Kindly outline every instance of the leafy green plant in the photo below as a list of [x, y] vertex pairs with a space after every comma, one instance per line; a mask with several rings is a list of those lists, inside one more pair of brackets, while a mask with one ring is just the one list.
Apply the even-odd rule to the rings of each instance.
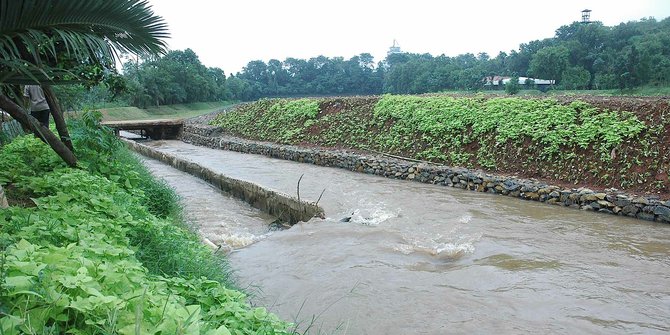
[[[26, 159], [38, 159], [42, 162], [51, 162], [46, 157], [54, 155], [43, 142], [26, 136], [0, 149], [0, 157], [10, 158], [4, 166], [15, 173], [3, 173], [4, 180], [20, 187], [31, 195], [37, 207], [31, 208], [11, 207], [0, 212], [0, 307], [0, 334], [38, 333], [43, 334], [75, 333], [80, 334], [287, 334], [290, 326], [262, 308], [252, 308], [243, 293], [231, 289], [225, 260], [215, 255], [199, 241], [197, 236], [170, 216], [159, 218], [144, 206], [142, 196], [147, 192], [162, 193], [164, 189], [140, 190], [142, 177], [133, 186], [115, 177], [119, 168], [135, 168], [127, 160], [123, 165], [116, 160], [124, 158], [122, 153], [108, 158], [106, 167], [102, 166], [104, 160], [95, 159], [95, 169], [73, 169], [64, 167], [64, 163], [27, 165]], [[108, 143], [105, 138], [97, 138], [97, 143]], [[32, 157], [34, 153], [45, 157]]]
[[[318, 111], [296, 113], [299, 117], [280, 116], [276, 114], [286, 105], [286, 100], [261, 100], [220, 115], [212, 123], [230, 134], [252, 139], [291, 144], [307, 143], [316, 145], [380, 151], [398, 155], [473, 168], [484, 168], [491, 171], [521, 171], [533, 176], [543, 176], [575, 182], [591, 178], [591, 182], [603, 182], [603, 178], [595, 178], [581, 169], [590, 159], [596, 162], [599, 175], [613, 175], [616, 165], [628, 163], [640, 154], [640, 161], [654, 157], [664, 151], [653, 147], [664, 134], [665, 125], [652, 123], [624, 110], [604, 109], [578, 100], [567, 103], [553, 99], [502, 97], [480, 95], [459, 97], [444, 95], [410, 96], [385, 95], [380, 97], [311, 99], [311, 108], [319, 107]], [[629, 185], [633, 175], [630, 165], [624, 172], [617, 172], [626, 175], [618, 186]]]

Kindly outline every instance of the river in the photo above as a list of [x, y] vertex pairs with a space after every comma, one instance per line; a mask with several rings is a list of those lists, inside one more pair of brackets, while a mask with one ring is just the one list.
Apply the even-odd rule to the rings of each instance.
[[294, 195], [301, 174], [300, 197], [315, 201], [325, 188], [320, 204], [325, 208], [326, 218], [298, 224], [287, 230], [270, 233], [266, 226], [273, 218], [259, 214], [248, 206], [215, 191], [205, 183], [158, 163], [150, 163], [155, 174], [166, 178], [186, 200], [186, 209], [206, 237], [230, 250], [229, 259], [241, 286], [258, 288], [254, 304], [264, 305], [284, 319], [298, 323], [300, 329], [310, 329], [311, 333], [360, 334], [657, 334], [670, 332], [670, 225], [595, 213], [590, 213], [502, 196], [392, 179], [252, 155], [193, 146], [179, 141], [157, 141], [147, 143], [159, 150], [178, 155], [230, 176]]

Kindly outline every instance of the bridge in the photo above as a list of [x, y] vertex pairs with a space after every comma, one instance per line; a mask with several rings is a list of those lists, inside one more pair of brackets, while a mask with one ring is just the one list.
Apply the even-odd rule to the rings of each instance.
[[139, 135], [148, 138], [155, 140], [170, 139], [176, 139], [183, 127], [183, 119], [160, 119], [156, 120], [137, 120], [115, 121], [105, 121], [100, 124], [113, 129], [118, 137], [120, 130], [131, 131], [139, 131]]

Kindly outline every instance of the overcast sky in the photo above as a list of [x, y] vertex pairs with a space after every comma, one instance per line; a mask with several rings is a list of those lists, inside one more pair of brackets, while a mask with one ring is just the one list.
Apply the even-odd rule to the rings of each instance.
[[289, 57], [308, 59], [319, 55], [349, 57], [366, 52], [371, 53], [377, 62], [382, 60], [395, 38], [405, 52], [453, 56], [460, 54], [486, 52], [493, 58], [501, 51], [517, 50], [520, 43], [552, 37], [558, 27], [581, 19], [581, 11], [590, 8], [592, 21], [600, 21], [609, 26], [646, 17], [653, 17], [660, 20], [670, 16], [670, 0], [562, 0], [550, 1], [528, 0], [463, 0], [459, 1], [419, 0], [404, 1], [350, 0], [329, 1], [313, 0], [240, 0], [236, 1], [214, 0], [149, 0], [155, 13], [167, 21], [171, 35], [168, 43], [171, 50], [192, 49], [198, 54], [202, 63], [209, 67], [219, 67], [228, 74], [238, 72], [251, 60], [285, 59]]

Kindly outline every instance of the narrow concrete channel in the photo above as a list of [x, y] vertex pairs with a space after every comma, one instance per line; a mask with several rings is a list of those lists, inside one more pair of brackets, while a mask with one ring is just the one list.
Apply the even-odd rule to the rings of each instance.
[[[296, 181], [302, 176], [301, 197], [313, 201], [326, 189], [321, 202], [327, 215], [272, 234], [249, 230], [250, 235], [258, 236], [257, 242], [236, 250], [228, 256], [242, 286], [258, 287], [262, 293], [254, 303], [268, 306], [284, 319], [301, 321], [303, 329], [316, 317], [313, 329], [321, 329], [328, 333], [365, 334], [452, 334], [490, 333], [613, 334], [664, 334], [670, 330], [670, 226], [664, 223], [647, 222], [623, 217], [588, 213], [495, 195], [396, 180], [247, 154], [196, 147], [177, 141], [155, 141], [150, 146], [230, 176], [289, 194], [296, 193]], [[210, 217], [220, 204], [201, 209], [187, 209]], [[185, 201], [197, 203], [205, 201], [200, 195], [193, 195]], [[204, 225], [226, 225], [224, 217]], [[223, 216], [255, 216], [231, 212]], [[192, 183], [187, 189], [207, 188]]]
[[153, 175], [166, 181], [180, 196], [187, 222], [196, 227], [201, 235], [216, 246], [221, 246], [224, 250], [229, 251], [247, 246], [264, 238], [271, 233], [269, 228], [275, 217], [262, 212], [243, 201], [221, 191], [212, 185], [198, 178], [176, 169], [154, 159], [144, 157], [143, 161]]

